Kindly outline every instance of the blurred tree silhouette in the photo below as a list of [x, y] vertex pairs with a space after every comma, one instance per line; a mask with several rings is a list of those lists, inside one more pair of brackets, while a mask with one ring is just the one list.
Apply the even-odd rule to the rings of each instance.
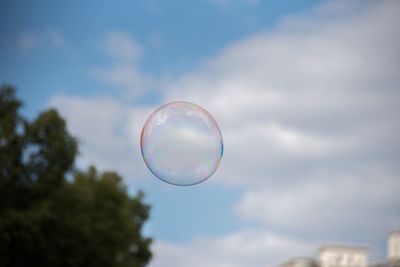
[[65, 122], [54, 109], [41, 113], [31, 124], [18, 113], [21, 103], [15, 96], [15, 90], [9, 86], [1, 86], [0, 91], [0, 266], [72, 266], [76, 267], [127, 266], [133, 267], [146, 265], [152, 257], [150, 249], [151, 239], [142, 236], [141, 229], [149, 215], [149, 206], [143, 203], [143, 193], [139, 192], [135, 197], [129, 197], [120, 176], [113, 172], [98, 173], [93, 166], [86, 171], [73, 170], [74, 161], [78, 150], [76, 139], [68, 133]]

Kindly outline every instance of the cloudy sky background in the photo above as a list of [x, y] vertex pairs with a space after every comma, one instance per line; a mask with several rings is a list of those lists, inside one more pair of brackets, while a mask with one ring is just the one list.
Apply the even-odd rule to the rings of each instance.
[[[150, 267], [175, 267], [276, 266], [291, 257], [300, 255], [315, 256], [318, 246], [325, 243], [353, 243], [369, 245], [371, 261], [384, 261], [386, 256], [386, 238], [388, 231], [400, 228], [400, 87], [400, 15], [400, 1], [305, 1], [209, 0], [188, 3], [153, 1], [118, 1], [102, 5], [95, 1], [56, 4], [51, 1], [24, 2], [0, 1], [0, 82], [15, 84], [25, 104], [23, 112], [30, 119], [48, 107], [56, 107], [67, 120], [70, 131], [79, 138], [81, 148], [78, 166], [83, 168], [93, 163], [102, 170], [114, 169], [123, 175], [130, 191], [134, 193], [139, 188], [144, 189], [153, 210], [144, 233], [155, 238], [153, 249], [155, 256]], [[213, 114], [223, 132], [225, 149], [220, 168], [212, 178], [201, 184], [191, 187], [176, 187], [163, 183], [151, 175], [141, 158], [139, 143], [140, 131], [148, 115], [161, 104], [175, 100], [185, 100], [199, 104]]]

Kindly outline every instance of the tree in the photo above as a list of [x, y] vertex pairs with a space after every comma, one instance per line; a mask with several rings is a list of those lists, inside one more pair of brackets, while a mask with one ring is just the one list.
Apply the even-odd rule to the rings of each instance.
[[150, 249], [151, 239], [144, 237], [141, 232], [144, 224], [149, 216], [149, 206], [143, 202], [144, 193], [140, 191], [133, 197], [129, 196], [120, 176], [114, 172], [99, 173], [94, 166], [85, 171], [80, 171], [74, 168], [74, 163], [78, 150], [77, 140], [68, 133], [65, 122], [54, 109], [41, 113], [31, 124], [18, 113], [21, 103], [15, 96], [15, 90], [10, 86], [1, 86], [0, 91], [0, 266], [70, 266], [99, 267], [103, 266], [120, 267], [137, 267], [147, 265], [152, 255]]

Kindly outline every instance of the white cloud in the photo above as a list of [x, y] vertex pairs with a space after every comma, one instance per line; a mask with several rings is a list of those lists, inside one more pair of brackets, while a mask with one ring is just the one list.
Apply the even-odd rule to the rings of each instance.
[[374, 242], [389, 230], [399, 226], [400, 218], [400, 205], [399, 196], [400, 182], [397, 175], [370, 168], [366, 168], [355, 173], [346, 172], [340, 173], [334, 173], [330, 171], [320, 171], [309, 177], [307, 181], [301, 183], [293, 182], [282, 187], [272, 186], [257, 190], [248, 191], [243, 197], [237, 208], [240, 216], [246, 219], [263, 223], [271, 230], [287, 232], [306, 238], [315, 237], [339, 241], [344, 240], [349, 241], [349, 232], [352, 239], [367, 240]]
[[61, 46], [65, 43], [65, 39], [62, 33], [58, 31], [54, 30], [46, 30], [48, 31], [37, 32], [39, 31], [26, 32], [20, 36], [19, 41], [19, 46], [23, 54], [29, 54], [38, 49], [44, 47], [56, 48]]
[[129, 184], [135, 179], [145, 176], [147, 171], [142, 163], [139, 140], [142, 127], [150, 110], [148, 107], [141, 108], [139, 107], [135, 108], [124, 106], [111, 98], [104, 97], [104, 98], [89, 99], [60, 95], [55, 97], [51, 100], [50, 105], [56, 107], [67, 120], [69, 129], [73, 135], [77, 136], [80, 143], [80, 156], [79, 164], [84, 167], [93, 164], [103, 170], [116, 170], [124, 176]]
[[211, 267], [239, 267], [246, 266], [250, 267], [267, 266], [275, 266], [284, 261], [289, 257], [296, 255], [312, 255], [314, 251], [315, 245], [286, 237], [279, 236], [265, 231], [243, 231], [221, 237], [213, 238], [199, 238], [195, 239], [189, 244], [176, 245], [160, 241], [154, 244], [155, 256], [150, 265], [152, 267], [170, 266], [179, 267], [187, 267], [185, 266], [198, 267], [206, 266]]
[[[225, 167], [220, 181], [244, 184], [271, 182], [271, 179], [285, 179], [287, 166], [303, 166], [302, 172], [308, 171], [307, 166], [329, 162], [338, 167], [346, 165], [350, 159], [368, 154], [376, 158], [381, 158], [388, 154], [393, 154], [400, 145], [397, 137], [400, 133], [400, 124], [397, 119], [399, 92], [397, 87], [400, 82], [398, 53], [396, 48], [400, 43], [396, 25], [400, 22], [396, 12], [398, 4], [386, 2], [380, 6], [371, 5], [360, 13], [340, 17], [332, 22], [319, 18], [313, 21], [302, 18], [288, 20], [273, 32], [256, 35], [228, 48], [217, 58], [209, 61], [197, 72], [185, 75], [177, 82], [171, 84], [167, 100], [179, 99], [192, 101], [204, 106], [214, 114], [222, 129], [225, 141], [226, 153], [222, 163]], [[388, 161], [396, 160], [389, 157]]]

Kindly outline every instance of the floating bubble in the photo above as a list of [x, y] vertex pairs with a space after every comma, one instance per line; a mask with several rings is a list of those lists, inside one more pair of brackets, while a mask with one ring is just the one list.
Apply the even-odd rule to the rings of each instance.
[[221, 131], [213, 117], [204, 109], [197, 105], [192, 103], [179, 101], [166, 104], [154, 111], [147, 120], [143, 128], [141, 136], [141, 150], [143, 158], [147, 166], [153, 174], [165, 182], [176, 185], [192, 185], [203, 182], [211, 176], [217, 169], [223, 153], [223, 143]]

